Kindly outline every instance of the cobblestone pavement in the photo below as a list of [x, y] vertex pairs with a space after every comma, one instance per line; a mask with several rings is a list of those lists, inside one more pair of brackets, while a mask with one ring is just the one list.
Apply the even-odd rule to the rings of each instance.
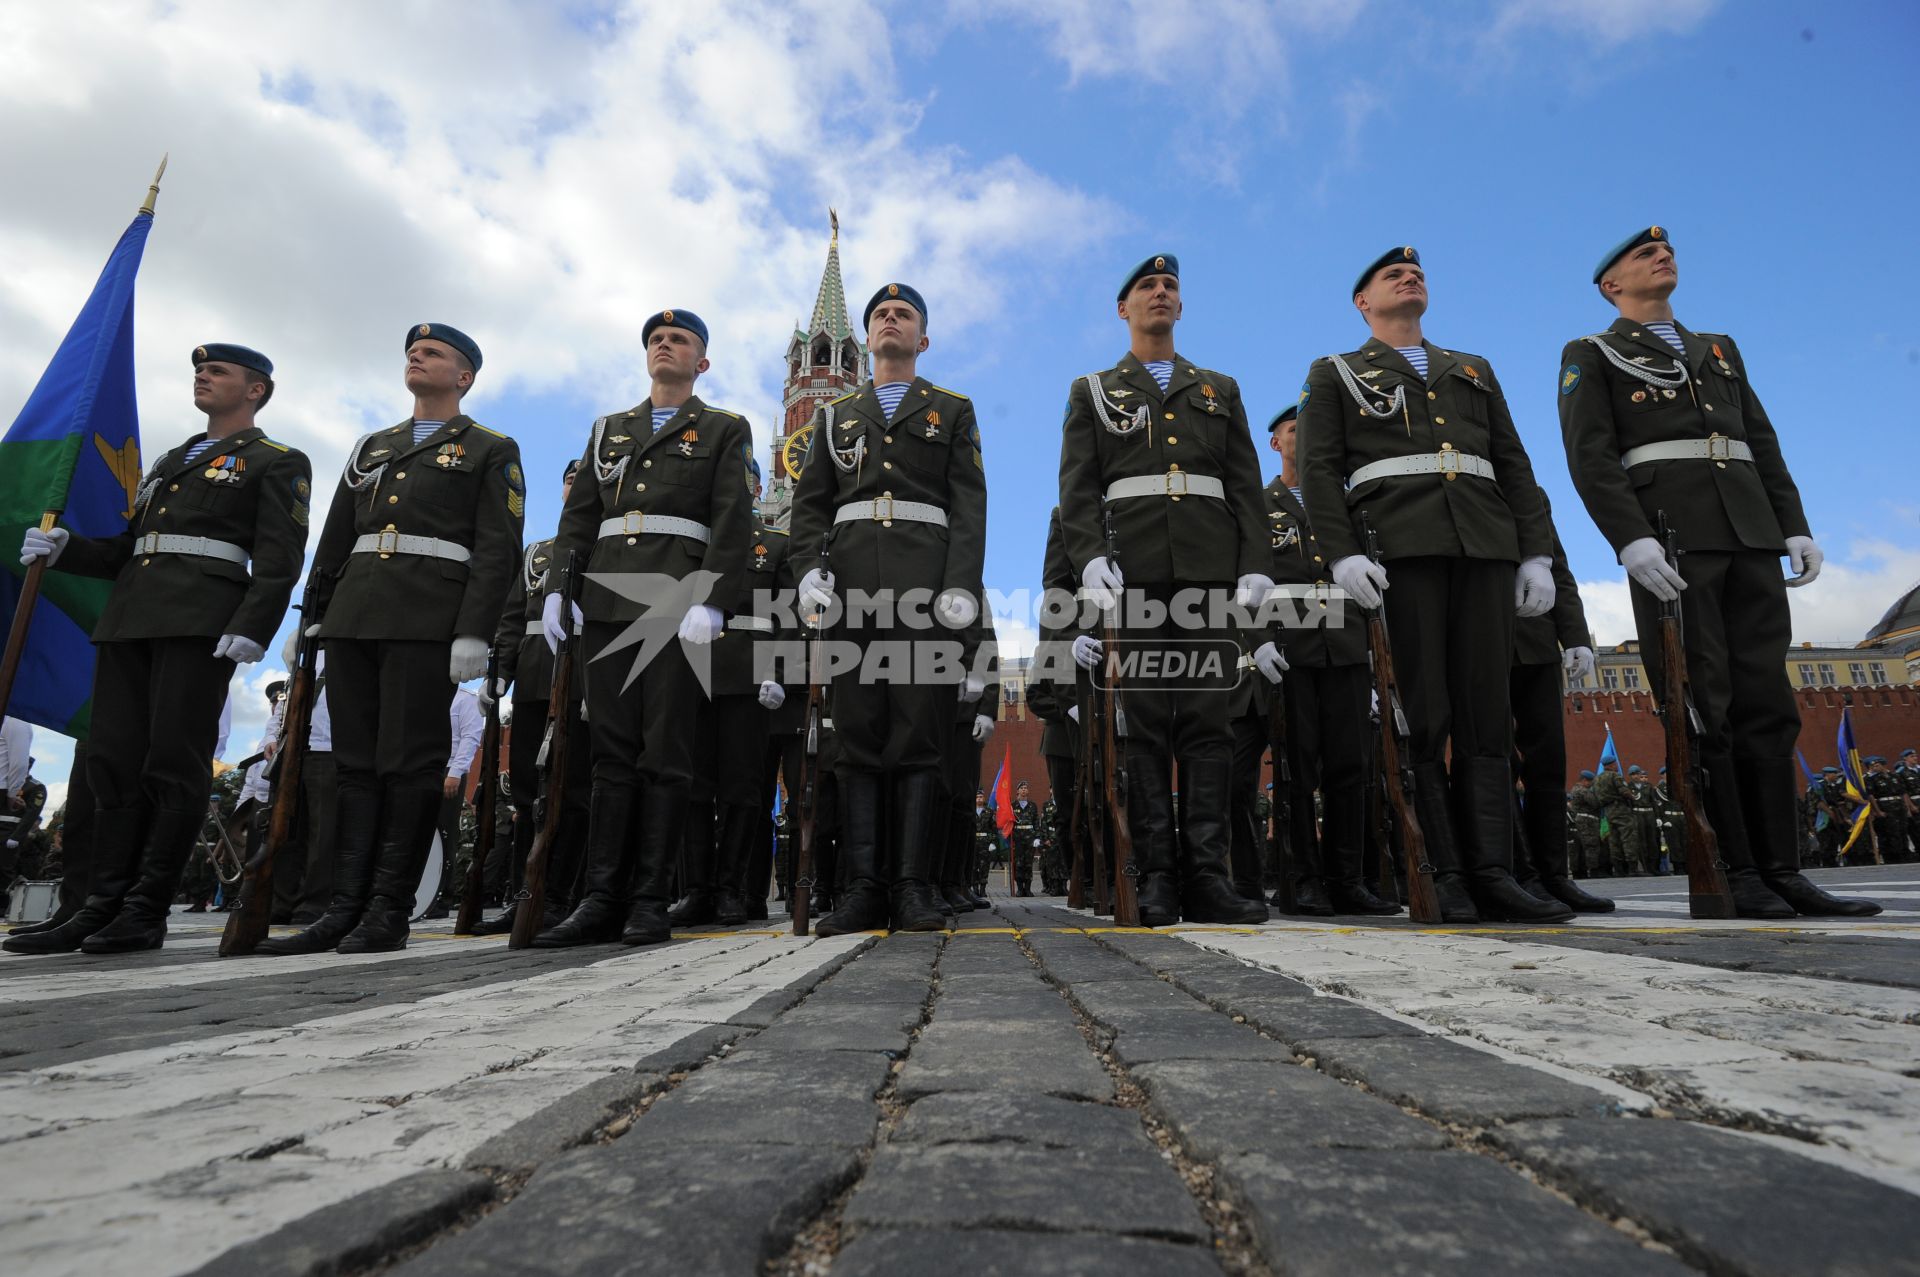
[[1680, 879], [1609, 881], [1623, 908], [1561, 928], [1418, 928], [1403, 920], [1118, 931], [1055, 900], [999, 898], [946, 933], [797, 940], [777, 929], [688, 931], [660, 948], [509, 953], [499, 941], [423, 933], [400, 955], [218, 961], [215, 920], [176, 914], [176, 936], [156, 954], [0, 961], [0, 1262], [9, 1274], [955, 1274], [1768, 1274], [1920, 1274], [1920, 866], [1815, 874], [1890, 905], [1860, 922], [1692, 923]]

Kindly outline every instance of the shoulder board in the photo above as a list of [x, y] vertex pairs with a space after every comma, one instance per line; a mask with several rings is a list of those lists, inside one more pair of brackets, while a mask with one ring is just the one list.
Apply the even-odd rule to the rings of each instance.
[[931, 388], [951, 397], [964, 401], [968, 401], [968, 396], [935, 384], [929, 382]]
[[790, 530], [768, 527], [761, 530], [764, 535], [786, 537], [790, 537]]
[[255, 442], [259, 443], [284, 453], [292, 451], [289, 446], [263, 436]]
[[829, 401], [830, 404], [835, 405], [842, 403], [856, 396], [860, 391], [856, 389]]
[[1733, 340], [1728, 334], [1722, 333], [1717, 333], [1695, 330], [1693, 335], [1704, 339], [1716, 339], [1730, 342]]
[[727, 410], [718, 408], [708, 405], [706, 410], [713, 414], [737, 420], [741, 419], [740, 414]]
[[1600, 332], [1577, 339], [1581, 341], [1596, 341], [1612, 335], [1611, 330], [1604, 330]]
[[477, 422], [470, 422], [470, 428], [474, 429], [493, 437], [503, 439], [508, 438], [503, 433], [496, 431]]

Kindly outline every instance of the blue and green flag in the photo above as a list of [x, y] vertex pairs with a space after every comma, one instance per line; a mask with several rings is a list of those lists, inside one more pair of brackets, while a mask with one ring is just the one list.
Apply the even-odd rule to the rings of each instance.
[[[78, 536], [111, 537], [127, 529], [142, 472], [134, 376], [133, 287], [153, 218], [144, 208], [122, 235], [84, 306], [0, 445], [0, 558], [9, 570], [0, 574], [0, 605], [10, 619], [17, 608], [26, 571], [15, 552], [25, 532], [49, 511], [61, 512], [61, 523]], [[84, 740], [89, 726], [94, 664], [90, 635], [105, 606], [112, 582], [55, 572], [45, 572], [7, 714]]]

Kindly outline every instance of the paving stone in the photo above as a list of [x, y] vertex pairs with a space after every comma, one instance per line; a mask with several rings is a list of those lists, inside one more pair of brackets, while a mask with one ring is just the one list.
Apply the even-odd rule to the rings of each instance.
[[786, 1014], [751, 1040], [756, 1051], [820, 1051], [835, 1050], [904, 1053], [912, 1031], [924, 1016], [920, 1005], [886, 1002], [867, 1004], [811, 1000]]
[[1028, 944], [1036, 953], [1049, 977], [1061, 982], [1075, 984], [1086, 981], [1105, 980], [1148, 981], [1155, 979], [1151, 972], [1121, 955], [1104, 949], [1086, 937], [1035, 934], [1028, 937]]
[[1132, 1070], [1132, 1076], [1147, 1093], [1149, 1110], [1173, 1128], [1196, 1159], [1210, 1162], [1232, 1153], [1266, 1151], [1282, 1154], [1297, 1148], [1440, 1149], [1450, 1143], [1440, 1131], [1390, 1103], [1316, 1071], [1291, 1064], [1178, 1060], [1147, 1064]]
[[256, 1240], [233, 1248], [194, 1271], [191, 1277], [323, 1277], [368, 1266], [427, 1237], [492, 1198], [496, 1188], [488, 1176], [466, 1171], [431, 1170], [420, 1172], [321, 1209]]
[[1432, 1036], [1415, 1026], [1340, 999], [1316, 995], [1303, 998], [1290, 995], [1273, 996], [1266, 993], [1240, 995], [1231, 990], [1223, 991], [1219, 1001], [1226, 1012], [1241, 1016], [1250, 1024], [1299, 1052], [1302, 1043], [1318, 1039], [1341, 1038], [1422, 1038]]
[[624, 1138], [660, 1147], [683, 1145], [826, 1145], [857, 1148], [870, 1142], [879, 1112], [873, 1101], [888, 1077], [889, 1063], [884, 1055], [857, 1052], [741, 1051], [729, 1059], [703, 1068], [656, 1102]]
[[1120, 1031], [1131, 1029], [1148, 1030], [1167, 1028], [1176, 1017], [1186, 1024], [1222, 1019], [1219, 1015], [1180, 990], [1158, 980], [1075, 982], [1068, 988], [1071, 998], [1085, 1014], [1104, 1027]]
[[954, 981], [943, 978], [940, 995], [935, 1007], [935, 1019], [944, 1022], [974, 1019], [998, 1020], [1057, 1019], [1070, 1024], [1075, 1022], [1071, 1009], [1059, 991], [1037, 979], [1030, 979], [1024, 984], [1012, 984], [1005, 980], [988, 981], [976, 978]]
[[988, 1230], [882, 1229], [862, 1232], [837, 1253], [832, 1266], [833, 1277], [949, 1277], [957, 1272], [976, 1277], [1150, 1277], [1219, 1277], [1221, 1270], [1204, 1247], [1137, 1238], [1081, 1233], [1046, 1234]]
[[1292, 1063], [1293, 1056], [1290, 1050], [1263, 1037], [1247, 1026], [1235, 1024], [1216, 1013], [1209, 1013], [1210, 1019], [1190, 1022], [1182, 1018], [1177, 1028], [1140, 1030], [1131, 1028], [1116, 1035], [1111, 1050], [1128, 1068], [1163, 1060], [1201, 1060], [1224, 1061], [1263, 1060]]
[[1488, 1125], [1534, 1117], [1617, 1115], [1620, 1103], [1602, 1092], [1443, 1038], [1382, 1037], [1308, 1040], [1294, 1048], [1336, 1076], [1360, 1081], [1393, 1102], [1407, 1105], [1434, 1119], [1471, 1125]]
[[947, 1144], [1014, 1144], [1118, 1154], [1158, 1153], [1135, 1112], [1106, 1104], [1034, 1094], [974, 1091], [944, 1093], [915, 1100], [891, 1137], [893, 1143], [931, 1146]]
[[1078, 1029], [1066, 1018], [1055, 1020], [982, 1020], [942, 1021], [937, 1012], [934, 1021], [921, 1033], [899, 1076], [899, 1093], [904, 1100], [943, 1091], [1029, 1092], [1083, 1099], [1105, 1100], [1113, 1096], [1112, 1082]]
[[1520, 1122], [1490, 1133], [1492, 1141], [1577, 1199], [1605, 1212], [1627, 1215], [1688, 1258], [1713, 1269], [1761, 1275], [1818, 1274], [1875, 1277], [1920, 1273], [1920, 1214], [1911, 1195], [1837, 1167], [1817, 1162], [1770, 1142], [1689, 1122], [1631, 1118], [1614, 1121], [1560, 1120]]
[[584, 1142], [617, 1113], [638, 1103], [646, 1095], [668, 1085], [666, 1076], [658, 1073], [621, 1073], [591, 1081], [490, 1138], [467, 1155], [462, 1164], [469, 1168], [530, 1169]]
[[1303, 1149], [1232, 1154], [1217, 1163], [1230, 1193], [1244, 1203], [1257, 1245], [1287, 1273], [1301, 1277], [1349, 1277], [1357, 1273], [1390, 1277], [1537, 1277], [1546, 1272], [1558, 1277], [1661, 1277], [1690, 1271], [1669, 1256], [1651, 1251], [1489, 1159], [1454, 1151]]
[[[1209, 1233], [1176, 1171], [1157, 1156], [1121, 1159], [1089, 1152], [997, 1146], [950, 1145], [930, 1147], [890, 1144], [881, 1148], [846, 1207], [845, 1220], [854, 1226], [921, 1226], [941, 1228], [1006, 1228], [1042, 1231], [1101, 1231], [1199, 1241]], [[1069, 1191], [1075, 1185], [1098, 1185], [1098, 1192]]]

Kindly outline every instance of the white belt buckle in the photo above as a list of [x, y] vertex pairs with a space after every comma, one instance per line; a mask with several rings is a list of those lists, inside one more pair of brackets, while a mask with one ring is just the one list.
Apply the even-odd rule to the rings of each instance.
[[872, 520], [878, 522], [890, 522], [894, 517], [894, 499], [884, 496], [873, 500], [873, 509]]
[[376, 548], [382, 558], [389, 558], [394, 554], [399, 552], [398, 542], [400, 534], [395, 530], [390, 529], [379, 532], [376, 544]]
[[149, 555], [156, 552], [158, 541], [158, 534], [150, 533], [143, 535], [138, 542], [140, 549], [136, 552]]
[[1708, 447], [1708, 459], [1718, 462], [1724, 462], [1731, 459], [1730, 437], [1716, 433], [1711, 435], [1707, 441]]
[[1188, 476], [1185, 472], [1169, 471], [1166, 477], [1167, 493], [1169, 497], [1177, 498], [1188, 494]]
[[1440, 473], [1451, 479], [1461, 472], [1461, 453], [1449, 450], [1443, 450], [1437, 454]]
[[637, 535], [644, 532], [645, 514], [641, 511], [627, 511], [623, 517], [623, 531], [628, 535]]

